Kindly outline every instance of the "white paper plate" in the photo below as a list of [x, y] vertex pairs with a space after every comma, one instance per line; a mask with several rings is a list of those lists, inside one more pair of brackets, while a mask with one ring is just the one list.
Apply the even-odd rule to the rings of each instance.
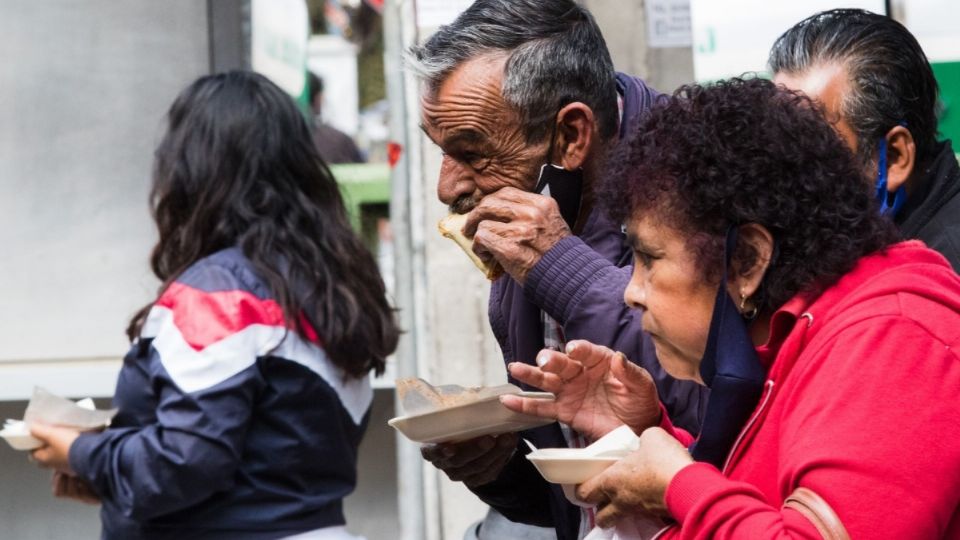
[[557, 484], [580, 484], [594, 477], [618, 461], [622, 457], [593, 457], [584, 455], [584, 449], [562, 448], [538, 449], [526, 455], [527, 459], [532, 462], [543, 477], [549, 482]]
[[0, 430], [0, 436], [13, 448], [20, 451], [31, 450], [41, 447], [44, 444], [39, 440], [31, 436], [25, 424], [21, 422], [10, 423], [2, 430]]
[[[508, 409], [499, 402], [499, 395], [477, 401], [421, 414], [398, 417], [390, 420], [388, 424], [402, 433], [410, 440], [422, 443], [455, 442], [486, 435], [494, 435], [519, 431], [552, 423], [553, 420], [515, 412]], [[521, 397], [553, 400], [555, 396], [551, 393], [539, 392], [522, 392], [515, 394]]]

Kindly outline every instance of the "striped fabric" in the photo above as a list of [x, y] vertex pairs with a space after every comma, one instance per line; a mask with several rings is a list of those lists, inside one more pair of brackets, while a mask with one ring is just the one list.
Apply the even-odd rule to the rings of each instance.
[[281, 308], [239, 250], [229, 248], [196, 263], [166, 290], [150, 311], [140, 337], [126, 358], [117, 385], [115, 404], [121, 410], [109, 431], [81, 436], [71, 450], [71, 465], [103, 498], [104, 538], [157, 538], [183, 534], [206, 538], [256, 539], [285, 537], [344, 524], [341, 502], [355, 487], [357, 447], [364, 431], [373, 394], [369, 378], [350, 378], [330, 361], [312, 329], [304, 339], [286, 325]]

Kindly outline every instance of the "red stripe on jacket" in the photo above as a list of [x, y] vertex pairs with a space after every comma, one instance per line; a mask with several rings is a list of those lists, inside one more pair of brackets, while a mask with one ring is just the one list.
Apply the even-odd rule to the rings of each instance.
[[[274, 299], [262, 299], [249, 292], [238, 290], [208, 292], [175, 281], [164, 292], [154, 305], [172, 310], [174, 322], [185, 340], [193, 349], [199, 351], [229, 336], [240, 332], [252, 325], [279, 326], [292, 327], [286, 323], [282, 307]], [[314, 343], [320, 342], [313, 327], [301, 316], [301, 323], [308, 339]]]

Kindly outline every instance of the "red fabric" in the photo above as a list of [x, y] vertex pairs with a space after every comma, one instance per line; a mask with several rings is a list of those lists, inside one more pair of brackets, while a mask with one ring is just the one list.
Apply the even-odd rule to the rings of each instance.
[[[234, 290], [207, 292], [175, 281], [168, 287], [157, 301], [155, 305], [172, 310], [174, 323], [188, 344], [194, 349], [198, 351], [229, 336], [239, 332], [251, 325], [285, 326], [283, 310], [277, 302], [271, 299], [262, 299], [246, 291]], [[302, 323], [308, 338], [314, 342], [319, 342], [315, 331], [304, 319]]]
[[666, 431], [680, 442], [686, 447], [692, 445], [695, 439], [691, 434], [681, 428], [674, 426], [671, 421], [665, 407], [661, 401], [660, 405], [661, 413], [661, 418], [659, 426]]
[[866, 257], [834, 286], [816, 299], [794, 298], [773, 316], [770, 342], [758, 350], [771, 364], [766, 396], [732, 452], [723, 474], [709, 464], [696, 464], [683, 469], [668, 486], [667, 506], [678, 523], [664, 538], [704, 539], [820, 538], [812, 524], [794, 510], [781, 510], [783, 500], [800, 485], [812, 489], [830, 504], [853, 539], [960, 539], [960, 357], [960, 281], [941, 256], [916, 242], [906, 242], [889, 249], [886, 254]]

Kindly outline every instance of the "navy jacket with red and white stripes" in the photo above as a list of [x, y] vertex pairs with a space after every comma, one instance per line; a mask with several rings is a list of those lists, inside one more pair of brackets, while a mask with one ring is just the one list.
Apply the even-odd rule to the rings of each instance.
[[111, 427], [102, 433], [82, 434], [70, 448], [70, 465], [79, 476], [89, 482], [102, 499], [103, 537], [124, 539], [178, 537], [249, 539], [276, 538], [344, 523], [342, 500], [355, 487], [357, 448], [365, 428], [373, 393], [368, 378], [354, 379], [331, 363], [315, 336], [304, 340], [286, 325], [281, 308], [238, 248], [218, 252], [194, 264], [164, 292], [150, 311], [140, 337], [123, 361], [114, 400], [119, 412]]

